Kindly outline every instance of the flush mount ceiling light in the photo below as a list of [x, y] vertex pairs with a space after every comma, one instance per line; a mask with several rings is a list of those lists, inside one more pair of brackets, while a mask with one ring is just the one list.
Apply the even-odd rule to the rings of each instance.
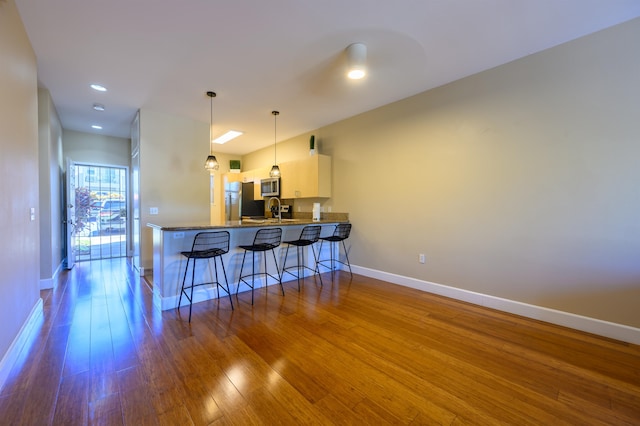
[[205, 169], [212, 171], [219, 169], [219, 165], [216, 158], [213, 154], [212, 149], [212, 116], [213, 118], [212, 111], [213, 97], [215, 97], [216, 93], [211, 91], [205, 92], [210, 98], [210, 135], [209, 137], [210, 153], [206, 160], [205, 165]]
[[90, 87], [95, 90], [98, 91], [102, 92], [106, 92], [107, 91], [106, 87], [103, 86], [99, 84], [91, 84]]
[[223, 144], [243, 134], [243, 132], [231, 130], [229, 130], [229, 131], [217, 138], [213, 140], [213, 143], [219, 144]]
[[102, 130], [103, 127], [99, 125], [92, 125], [91, 127], [94, 129], [98, 130]]
[[270, 177], [274, 178], [278, 178], [282, 175], [281, 174], [280, 170], [277, 164], [276, 149], [276, 142], [277, 124], [276, 126], [277, 120], [277, 116], [279, 115], [279, 111], [272, 111], [272, 115], [274, 116], [274, 164], [270, 172]]
[[361, 79], [366, 76], [366, 64], [367, 48], [365, 44], [361, 43], [353, 43], [346, 48], [347, 60], [348, 64], [347, 73], [348, 78], [353, 79]]
[[99, 111], [105, 111], [105, 106], [103, 104], [95, 103], [94, 103], [92, 107], [94, 110]]

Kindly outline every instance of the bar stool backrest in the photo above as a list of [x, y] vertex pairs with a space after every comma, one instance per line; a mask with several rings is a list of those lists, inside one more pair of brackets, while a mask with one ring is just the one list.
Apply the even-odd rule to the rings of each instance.
[[321, 226], [317, 225], [310, 226], [305, 226], [302, 230], [299, 240], [309, 241], [307, 242], [313, 243], [317, 242], [319, 239], [321, 231]]
[[203, 232], [196, 234], [191, 252], [196, 252], [204, 254], [208, 254], [212, 257], [221, 255], [227, 253], [229, 250], [230, 235], [228, 231], [220, 231], [216, 232]]
[[349, 237], [352, 225], [350, 224], [352, 223], [344, 223], [336, 225], [333, 235], [333, 236], [338, 238], [341, 240], [347, 239]]
[[254, 239], [253, 246], [263, 247], [267, 249], [272, 249], [279, 246], [281, 242], [282, 232], [282, 228], [264, 228], [257, 231]]

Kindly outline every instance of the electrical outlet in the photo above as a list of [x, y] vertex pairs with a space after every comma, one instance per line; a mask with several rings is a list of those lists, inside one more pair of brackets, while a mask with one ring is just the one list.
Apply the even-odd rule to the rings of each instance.
[[426, 260], [425, 254], [421, 253], [420, 255], [419, 253], [419, 263], [423, 264], [427, 261]]

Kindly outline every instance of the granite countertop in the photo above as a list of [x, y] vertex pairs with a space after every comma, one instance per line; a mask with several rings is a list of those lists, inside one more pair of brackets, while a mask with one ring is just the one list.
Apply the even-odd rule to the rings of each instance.
[[348, 215], [340, 216], [337, 214], [333, 217], [321, 218], [321, 221], [314, 221], [310, 218], [304, 218], [284, 219], [280, 222], [276, 219], [245, 219], [237, 221], [228, 221], [222, 224], [202, 223], [177, 223], [171, 224], [147, 223], [148, 227], [165, 231], [185, 231], [192, 230], [215, 229], [246, 228], [256, 227], [309, 225], [316, 224], [318, 225], [348, 222]]

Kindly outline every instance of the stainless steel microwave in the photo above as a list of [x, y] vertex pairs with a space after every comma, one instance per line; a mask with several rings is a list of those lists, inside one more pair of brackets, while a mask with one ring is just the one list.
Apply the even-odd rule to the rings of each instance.
[[280, 178], [270, 178], [266, 179], [261, 179], [261, 196], [266, 197], [276, 196], [276, 197], [280, 195]]

